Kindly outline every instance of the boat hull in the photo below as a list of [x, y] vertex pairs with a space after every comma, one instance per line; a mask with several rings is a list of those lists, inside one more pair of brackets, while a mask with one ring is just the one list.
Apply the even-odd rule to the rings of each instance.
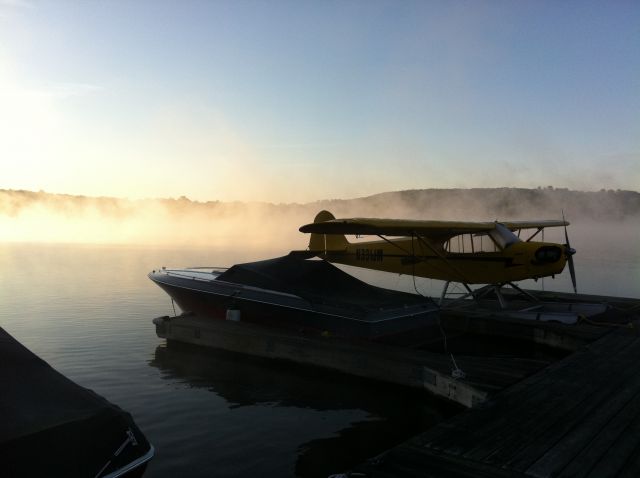
[[348, 302], [342, 293], [338, 301], [328, 288], [321, 294], [303, 296], [281, 290], [276, 290], [225, 281], [212, 274], [208, 279], [200, 273], [191, 273], [187, 270], [173, 271], [160, 270], [150, 273], [149, 278], [162, 288], [184, 312], [191, 312], [198, 315], [223, 320], [227, 318], [276, 327], [281, 327], [311, 333], [373, 339], [404, 332], [437, 324], [438, 310], [430, 300], [411, 294], [377, 288], [360, 282], [354, 295], [366, 293], [384, 294], [385, 302], [380, 304], [363, 304], [363, 300]]

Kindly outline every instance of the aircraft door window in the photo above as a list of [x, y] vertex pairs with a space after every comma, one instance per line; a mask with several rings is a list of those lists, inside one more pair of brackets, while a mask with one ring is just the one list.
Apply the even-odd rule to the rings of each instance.
[[467, 253], [492, 252], [497, 252], [498, 248], [492, 239], [492, 238], [485, 234], [466, 234], [455, 236], [444, 243], [444, 250], [450, 253]]

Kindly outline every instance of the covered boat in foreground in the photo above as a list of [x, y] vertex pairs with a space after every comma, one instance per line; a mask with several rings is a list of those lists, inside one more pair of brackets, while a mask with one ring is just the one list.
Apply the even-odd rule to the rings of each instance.
[[95, 393], [76, 384], [55, 370], [0, 327], [0, 411], [2, 415], [0, 429], [0, 475], [8, 477], [84, 477], [107, 478], [126, 477], [130, 478], [142, 476], [148, 462], [153, 457], [154, 449], [133, 421], [129, 414]]
[[238, 320], [313, 333], [326, 333], [346, 337], [376, 339], [435, 325], [438, 317], [438, 309], [429, 298], [376, 287], [361, 281], [323, 260], [307, 259], [297, 253], [282, 257], [237, 265], [226, 270], [203, 268], [173, 270], [163, 269], [151, 272], [148, 277], [165, 290], [183, 311], [213, 318]]

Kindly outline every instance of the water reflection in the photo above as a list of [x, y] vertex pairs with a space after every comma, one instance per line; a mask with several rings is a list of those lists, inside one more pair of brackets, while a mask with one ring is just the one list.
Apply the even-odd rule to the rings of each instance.
[[272, 407], [274, 415], [283, 412], [291, 417], [300, 416], [301, 410], [320, 412], [321, 420], [308, 420], [295, 426], [304, 426], [310, 439], [298, 443], [292, 472], [297, 476], [313, 477], [323, 476], [343, 470], [394, 445], [431, 426], [458, 411], [455, 407], [413, 390], [360, 380], [344, 375], [288, 363], [256, 358], [177, 343], [157, 347], [150, 365], [160, 370], [163, 378], [169, 382], [197, 390], [206, 390], [224, 399], [230, 410], [253, 406]]

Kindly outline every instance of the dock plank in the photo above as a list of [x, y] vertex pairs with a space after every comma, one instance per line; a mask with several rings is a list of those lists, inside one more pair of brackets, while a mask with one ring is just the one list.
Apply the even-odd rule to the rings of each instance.
[[447, 456], [443, 456], [430, 450], [417, 450], [409, 444], [404, 444], [375, 459], [373, 464], [369, 466], [365, 465], [357, 471], [365, 473], [368, 478], [381, 478], [389, 476], [407, 478], [411, 477], [432, 478], [440, 478], [444, 476], [448, 478], [517, 478], [526, 476], [512, 473], [508, 470], [501, 469], [491, 465], [463, 460], [453, 460]]
[[619, 406], [617, 392], [623, 386], [626, 379], [633, 373], [633, 369], [625, 368], [625, 374], [612, 375], [619, 365], [623, 367], [638, 354], [638, 350], [630, 345], [634, 343], [627, 340], [608, 358], [604, 348], [599, 348], [596, 355], [592, 349], [588, 357], [582, 357], [582, 363], [587, 365], [587, 370], [582, 369], [580, 373], [572, 377], [560, 377], [555, 382], [553, 379], [541, 384], [542, 396], [535, 396], [535, 407], [530, 407], [526, 419], [518, 421], [519, 430], [508, 432], [499, 436], [501, 445], [488, 458], [493, 461], [510, 463], [512, 467], [519, 469], [528, 467], [550, 448], [558, 452], [558, 442], [575, 427], [584, 427], [595, 414], [611, 408], [604, 408], [609, 400], [616, 400], [615, 406]]
[[[520, 437], [528, 435], [540, 427], [540, 417], [553, 413], [564, 413], [557, 410], [559, 405], [572, 406], [571, 401], [567, 401], [567, 396], [581, 393], [586, 384], [575, 380], [576, 376], [585, 376], [593, 371], [593, 367], [606, 367], [605, 361], [599, 361], [594, 365], [585, 359], [589, 356], [598, 352], [601, 348], [607, 350], [610, 346], [619, 345], [619, 339], [604, 337], [601, 346], [594, 350], [590, 347], [572, 356], [570, 360], [565, 359], [496, 396], [481, 412], [460, 419], [468, 429], [462, 438], [455, 432], [441, 435], [435, 429], [430, 446], [439, 449], [446, 449], [453, 453], [464, 453], [470, 458], [481, 459], [495, 452], [496, 447], [518, 446], [521, 441]], [[550, 387], [563, 386], [562, 392], [551, 393]], [[530, 403], [536, 404], [534, 409]]]
[[626, 427], [622, 427], [618, 439], [611, 443], [607, 452], [598, 463], [594, 465], [587, 476], [590, 478], [598, 478], [604, 475], [606, 471], [610, 471], [616, 475], [621, 474], [629, 462], [627, 469], [632, 469], [637, 473], [640, 468], [637, 464], [630, 463], [630, 457], [639, 455], [640, 441], [640, 414], [636, 414]]
[[[572, 460], [557, 476], [562, 477], [569, 477], [576, 476], [580, 473], [590, 475], [596, 470], [601, 463], [609, 469], [621, 469], [633, 450], [640, 444], [640, 394], [638, 384], [634, 384], [633, 388], [635, 392], [627, 403], [596, 435]], [[623, 459], [617, 458], [617, 465], [615, 456], [619, 450]], [[603, 472], [597, 472], [596, 476], [600, 476]], [[640, 380], [640, 377], [635, 379]]]
[[[630, 375], [618, 379], [605, 393], [600, 393], [598, 397], [588, 398], [586, 405], [575, 408], [569, 416], [565, 415], [562, 419], [557, 421], [545, 434], [537, 438], [537, 440], [515, 459], [510, 462], [515, 469], [527, 466], [531, 459], [535, 459], [547, 447], [548, 451], [527, 468], [527, 472], [534, 475], [547, 476], [555, 475], [570, 463], [594, 440], [599, 436], [607, 425], [633, 398], [638, 396], [637, 390], [624, 387], [624, 382]], [[539, 444], [547, 439], [545, 447]], [[586, 462], [579, 466], [585, 466]]]
[[640, 446], [637, 445], [634, 449], [630, 451], [630, 456], [625, 462], [623, 466], [615, 476], [618, 478], [637, 478], [640, 473]]
[[474, 306], [466, 305], [460, 308], [444, 309], [442, 313], [442, 320], [443, 328], [449, 333], [469, 332], [488, 336], [530, 341], [569, 351], [575, 351], [584, 345], [598, 339], [608, 331], [604, 328], [585, 323], [569, 328], [559, 323], [505, 317], [497, 314], [495, 310]]
[[[442, 477], [456, 476], [577, 477], [640, 476], [640, 377], [636, 367], [640, 359], [640, 338], [633, 330], [621, 329], [611, 332], [566, 358], [498, 394], [483, 407], [467, 411], [400, 445], [387, 453], [383, 461], [385, 470], [398, 470], [397, 476], [414, 476], [401, 471], [407, 467], [411, 470], [433, 470], [433, 476]], [[366, 465], [368, 472], [377, 468]]]

